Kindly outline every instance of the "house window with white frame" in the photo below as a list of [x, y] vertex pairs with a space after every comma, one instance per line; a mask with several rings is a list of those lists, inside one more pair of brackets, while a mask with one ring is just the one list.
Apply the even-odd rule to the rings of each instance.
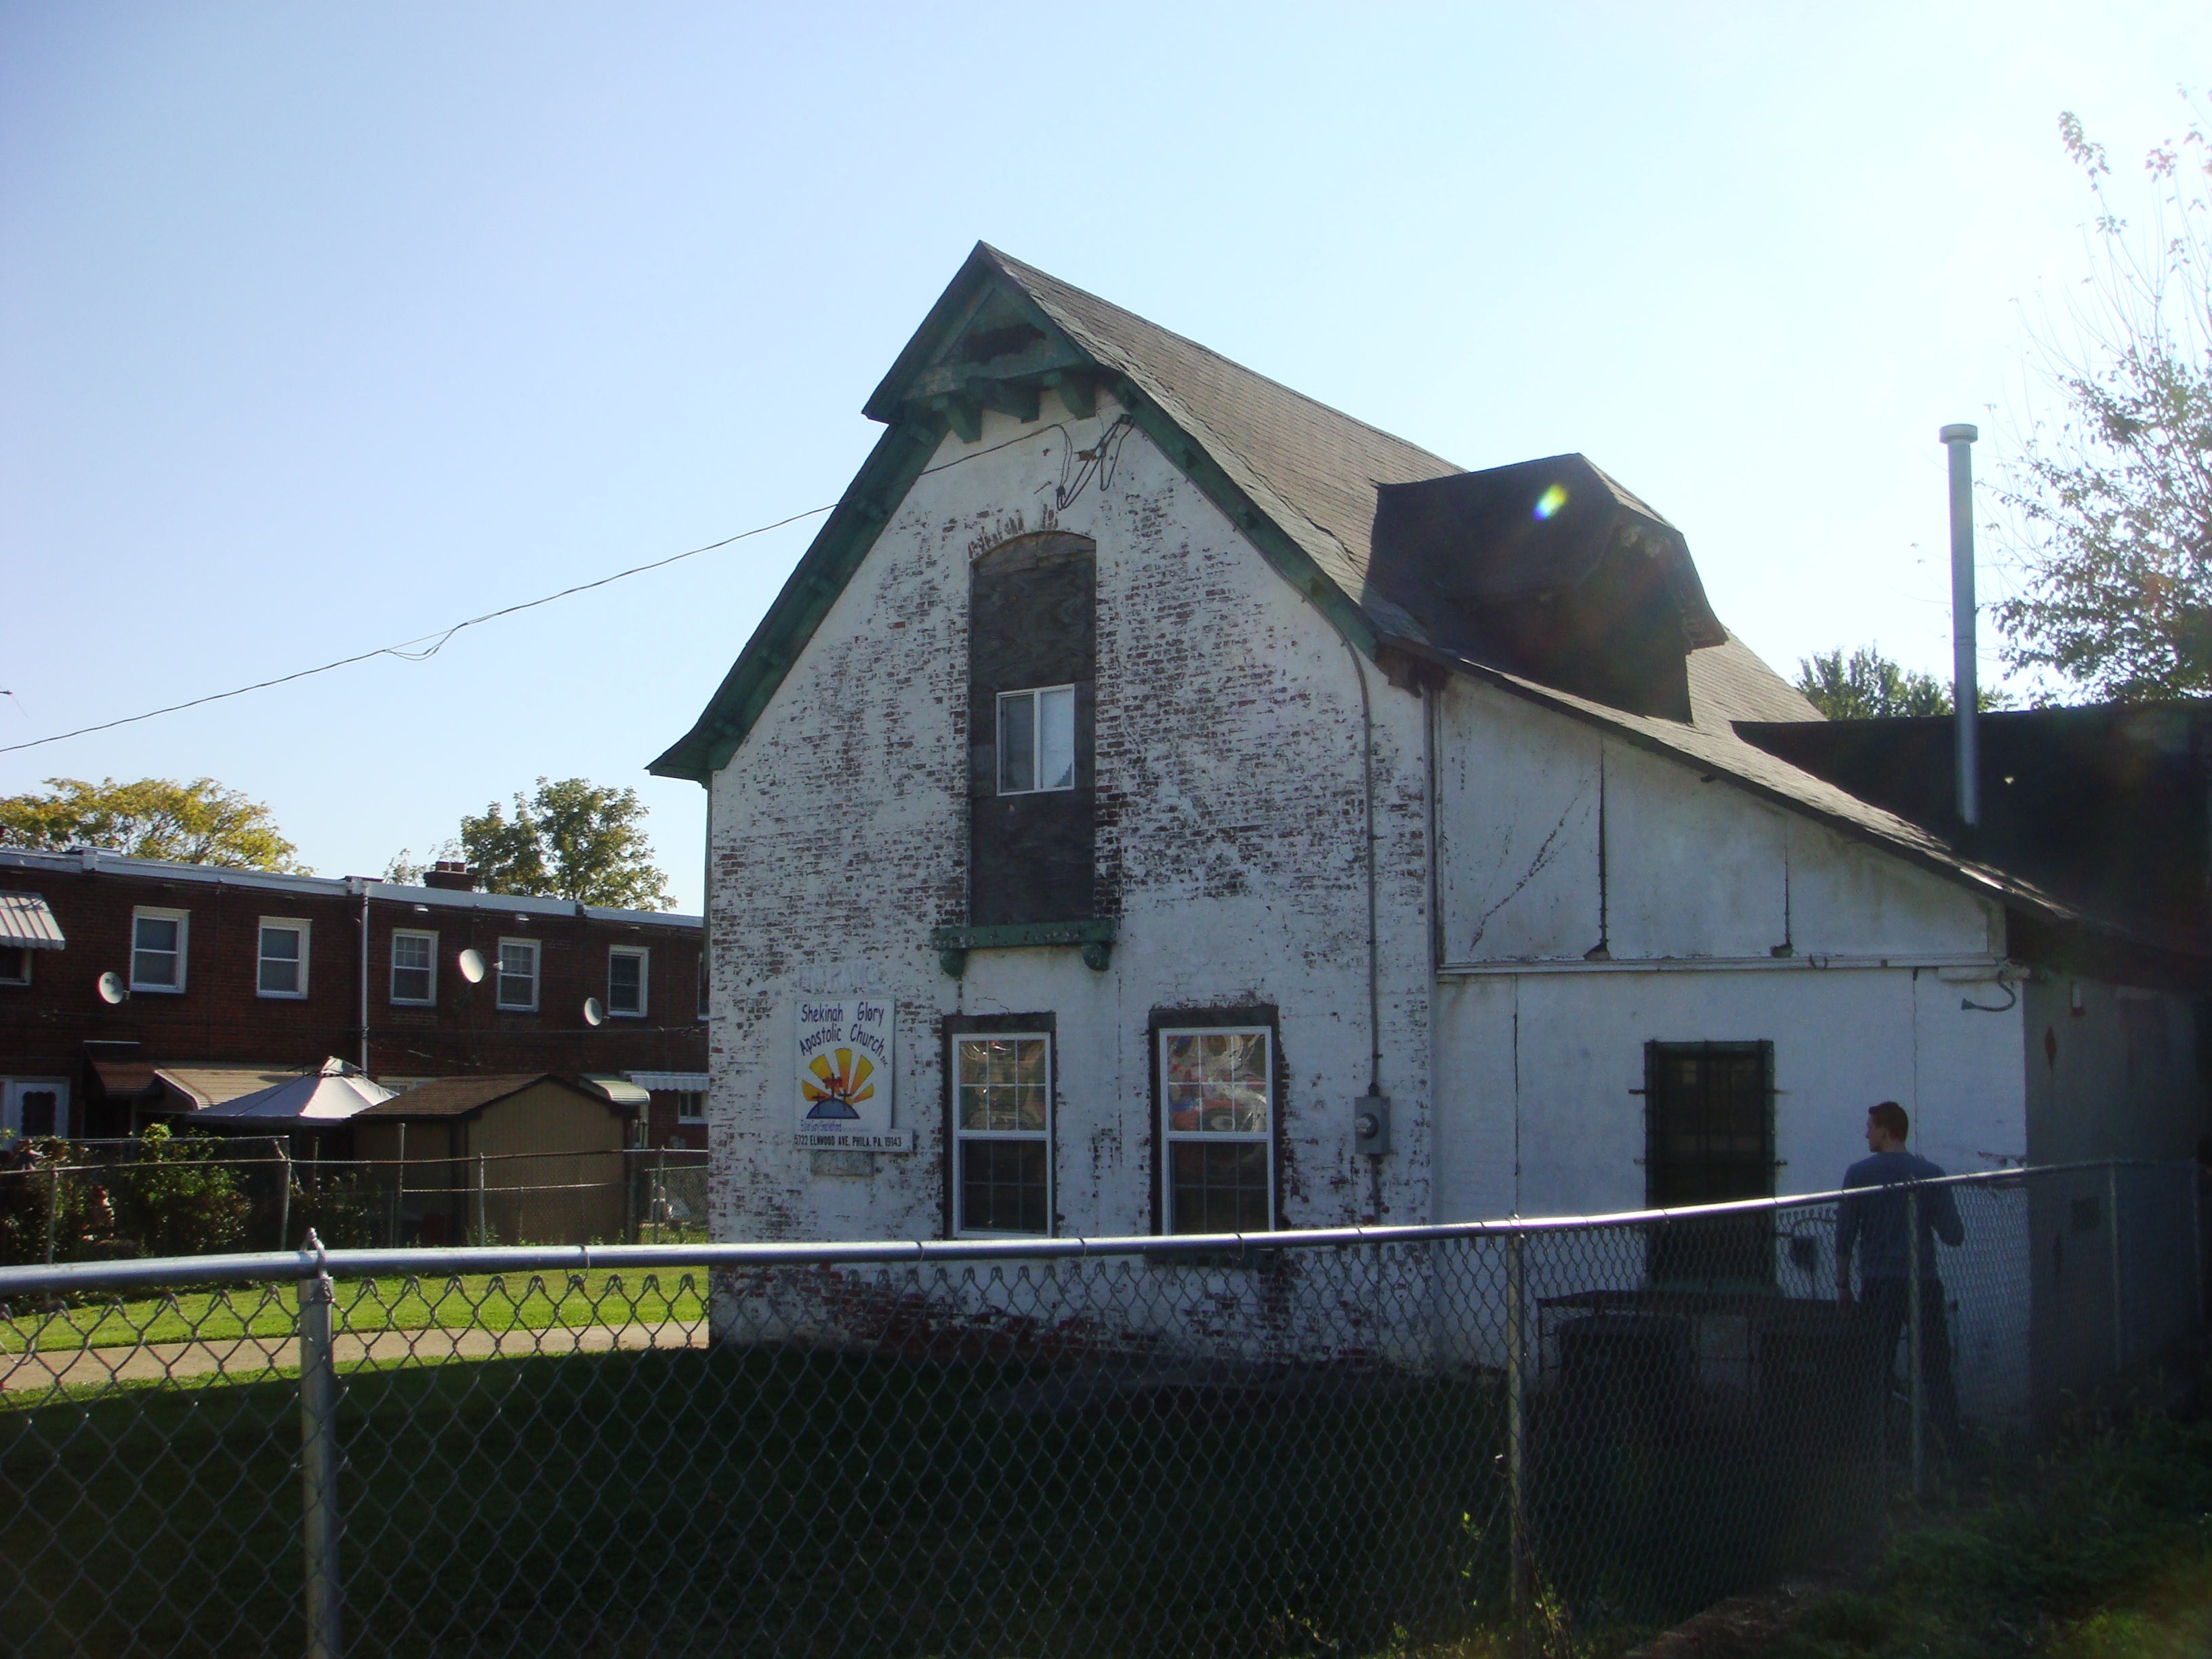
[[707, 1096], [703, 1091], [684, 1091], [677, 1093], [677, 1121], [683, 1124], [704, 1124], [707, 1120]]
[[1000, 693], [998, 699], [998, 793], [1004, 795], [1072, 790], [1076, 787], [1074, 687], [1066, 685]]
[[436, 1003], [435, 974], [437, 933], [416, 930], [395, 930], [392, 936], [389, 999], [394, 1005], [430, 1006]]
[[138, 906], [134, 908], [130, 988], [135, 992], [179, 994], [185, 988], [189, 922], [188, 911]]
[[535, 1012], [538, 1006], [540, 942], [534, 939], [503, 938], [498, 943], [498, 975], [495, 1002], [499, 1009], [517, 1012]]
[[610, 950], [606, 1010], [611, 1016], [641, 1018], [647, 1013], [649, 947], [612, 946]]
[[1269, 1231], [1275, 1223], [1272, 1032], [1266, 1027], [1166, 1029], [1157, 1033], [1164, 1160], [1162, 1191], [1164, 1231], [1170, 1233], [1221, 1233]]
[[0, 986], [27, 987], [32, 983], [32, 950], [22, 946], [0, 947]]
[[1046, 1032], [964, 1034], [955, 1037], [953, 1222], [957, 1234], [1048, 1236], [1053, 1230], [1051, 1036]]
[[259, 920], [258, 937], [257, 995], [263, 998], [302, 1000], [307, 995], [308, 946], [311, 924], [305, 919], [264, 917]]

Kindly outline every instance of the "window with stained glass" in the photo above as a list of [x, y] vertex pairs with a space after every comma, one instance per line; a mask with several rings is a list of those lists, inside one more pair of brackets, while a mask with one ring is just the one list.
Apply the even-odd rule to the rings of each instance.
[[1272, 1034], [1267, 1028], [1165, 1030], [1158, 1034], [1166, 1179], [1164, 1183], [1164, 1230], [1174, 1234], [1268, 1231], [1275, 1224]]

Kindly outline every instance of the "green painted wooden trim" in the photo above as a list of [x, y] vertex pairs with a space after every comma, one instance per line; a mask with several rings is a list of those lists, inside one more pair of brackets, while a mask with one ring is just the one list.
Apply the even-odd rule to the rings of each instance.
[[1113, 944], [1118, 936], [1118, 921], [1111, 917], [1075, 921], [938, 927], [930, 933], [930, 947], [939, 951]]
[[[869, 401], [869, 416], [897, 421], [882, 437], [690, 732], [651, 764], [650, 773], [706, 782], [731, 759], [932, 455], [947, 422], [969, 443], [981, 436], [980, 408], [966, 396], [937, 394], [927, 402], [944, 405], [933, 418], [919, 418], [905, 392], [913, 377], [996, 289], [1054, 341], [1091, 363], [1027, 293], [986, 259], [980, 245]], [[1365, 612], [1273, 518], [1242, 491], [1200, 442], [1126, 375], [1099, 364], [1100, 375], [1139, 428], [1255, 546], [1273, 568], [1309, 600], [1364, 655], [1375, 659], [1379, 642]], [[987, 392], [995, 405], [1034, 416], [1036, 387], [990, 387], [971, 380], [969, 393]]]

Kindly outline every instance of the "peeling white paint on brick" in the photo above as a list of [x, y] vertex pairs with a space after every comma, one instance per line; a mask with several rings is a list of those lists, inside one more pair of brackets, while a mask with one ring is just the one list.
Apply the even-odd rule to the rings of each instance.
[[[979, 455], [1024, 429], [994, 416], [975, 446], [947, 437], [933, 465], [977, 455], [917, 482], [737, 753], [713, 782], [714, 1233], [724, 1238], [933, 1236], [943, 1231], [945, 1176], [939, 1018], [951, 1012], [1052, 1012], [1058, 1025], [1057, 1231], [1147, 1231], [1152, 1204], [1149, 1014], [1155, 1008], [1254, 1002], [1276, 1006], [1290, 1082], [1283, 1101], [1282, 1215], [1292, 1224], [1339, 1224], [1372, 1213], [1365, 1175], [1351, 1150], [1351, 1101], [1367, 1088], [1366, 901], [1359, 693], [1352, 657], [1330, 625], [1140, 433], [1126, 436], [1109, 489], [1094, 483], [1056, 516], [1097, 544], [1097, 863], [1121, 929], [1108, 971], [1092, 972], [1073, 949], [976, 951], [957, 981], [939, 969], [928, 929], [963, 920], [967, 810], [966, 639], [969, 544], [998, 540], [1012, 514], [1036, 528], [1060, 480], [1067, 443], [1093, 444], [1116, 411], [1104, 403], [1095, 419], [1030, 426], [1026, 441]], [[1395, 1097], [1396, 1152], [1382, 1171], [1389, 1218], [1428, 1218], [1426, 1124], [1429, 992], [1421, 703], [1370, 668], [1375, 733], [1383, 1087]], [[915, 1154], [879, 1156], [872, 1180], [819, 1177], [791, 1141], [782, 1089], [792, 1000], [848, 986], [891, 994], [898, 1002], [898, 1120], [918, 1131]]]

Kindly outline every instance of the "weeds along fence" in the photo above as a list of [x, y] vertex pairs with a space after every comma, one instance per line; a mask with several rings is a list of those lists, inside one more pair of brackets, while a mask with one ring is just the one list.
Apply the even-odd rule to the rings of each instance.
[[2203, 1329], [2197, 1182], [2194, 1169], [2118, 1163], [1960, 1178], [1911, 1188], [1611, 1218], [1177, 1238], [320, 1251], [0, 1269], [0, 1630], [26, 1654], [1225, 1656], [1600, 1653], [1879, 1528], [1899, 1494], [1976, 1467], [2093, 1391], [2192, 1350]]
[[469, 1244], [564, 1244], [705, 1241], [707, 1153], [679, 1149], [478, 1155], [475, 1158], [344, 1160], [293, 1157], [285, 1139], [156, 1135], [102, 1142], [32, 1141], [0, 1162], [0, 1265], [21, 1265], [140, 1259], [298, 1248], [311, 1230], [327, 1248], [431, 1248]]

